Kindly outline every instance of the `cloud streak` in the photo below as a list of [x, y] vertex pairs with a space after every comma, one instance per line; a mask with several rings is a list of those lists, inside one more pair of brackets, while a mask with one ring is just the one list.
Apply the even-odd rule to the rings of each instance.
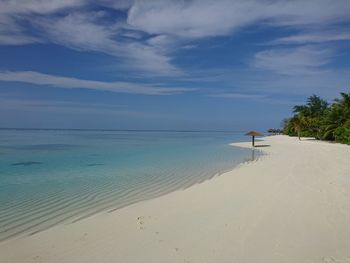
[[71, 8], [80, 6], [87, 3], [89, 1], [81, 0], [54, 0], [46, 1], [40, 0], [18, 1], [10, 1], [6, 0], [0, 2], [0, 13], [5, 14], [23, 14], [31, 13], [44, 14], [53, 13], [59, 11], [63, 9]]
[[252, 100], [251, 99], [257, 100], [264, 99], [268, 97], [267, 95], [257, 94], [247, 94], [228, 92], [222, 92], [224, 93], [209, 94], [206, 96], [219, 98], [236, 99], [240, 100], [242, 99]]
[[169, 95], [182, 93], [187, 92], [192, 90], [188, 89], [179, 87], [168, 87], [157, 85], [148, 85], [144, 84], [142, 85], [134, 83], [124, 82], [107, 82], [91, 80], [86, 80], [75, 78], [44, 74], [39, 72], [27, 71], [0, 71], [0, 81], [29, 83], [31, 84], [49, 86], [61, 88], [79, 88], [97, 90], [107, 91], [119, 93], [139, 94], [148, 95]]
[[271, 43], [272, 45], [279, 44], [303, 44], [318, 43], [322, 43], [338, 41], [346, 41], [350, 40], [350, 31], [340, 30], [336, 30], [332, 31], [328, 30], [327, 31], [313, 32], [307, 32], [299, 34], [281, 38], [279, 38], [275, 40]]
[[251, 63], [252, 66], [258, 69], [267, 70], [275, 72], [280, 74], [291, 75], [305, 75], [319, 73], [325, 71], [322, 67], [328, 64], [333, 54], [332, 50], [315, 46], [302, 46], [304, 47], [290, 48], [277, 48], [266, 50], [256, 53]]

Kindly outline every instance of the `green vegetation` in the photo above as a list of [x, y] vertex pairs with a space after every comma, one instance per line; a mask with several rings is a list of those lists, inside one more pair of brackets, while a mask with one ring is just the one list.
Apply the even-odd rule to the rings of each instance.
[[350, 93], [341, 93], [341, 98], [333, 100], [335, 102], [329, 105], [326, 101], [315, 95], [309, 97], [305, 105], [298, 105], [293, 108], [294, 116], [288, 119], [285, 119], [283, 125], [283, 133], [292, 136], [305, 137], [315, 137], [316, 139], [334, 141], [347, 144], [350, 144]]
[[283, 130], [279, 129], [271, 128], [266, 131], [269, 133], [275, 135], [283, 133]]

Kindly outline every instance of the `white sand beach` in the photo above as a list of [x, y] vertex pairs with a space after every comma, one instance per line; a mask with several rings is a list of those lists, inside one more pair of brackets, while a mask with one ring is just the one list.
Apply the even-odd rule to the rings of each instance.
[[[350, 146], [309, 140], [305, 139], [301, 141], [285, 136], [270, 136], [256, 143], [270, 146], [258, 148], [266, 153], [260, 160], [243, 163], [231, 171], [200, 184], [154, 199], [138, 203], [110, 213], [102, 213], [71, 224], [59, 225], [30, 236], [14, 238], [0, 243], [0, 263], [40, 262], [49, 263], [61, 263], [150, 262], [199, 262], [237, 262], [241, 263], [264, 262], [273, 263], [294, 262], [350, 262]], [[250, 143], [239, 143], [235, 146], [250, 147]]]

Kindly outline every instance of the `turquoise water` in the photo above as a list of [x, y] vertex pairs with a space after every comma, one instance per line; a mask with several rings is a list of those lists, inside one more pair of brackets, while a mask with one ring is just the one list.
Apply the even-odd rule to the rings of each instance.
[[32, 234], [63, 222], [72, 222], [101, 211], [111, 211], [136, 202], [158, 196], [199, 183], [232, 168], [251, 156], [251, 150], [232, 147], [228, 143], [248, 139], [238, 133], [208, 132], [95, 131], [71, 130], [0, 130], [0, 241], [17, 235]]

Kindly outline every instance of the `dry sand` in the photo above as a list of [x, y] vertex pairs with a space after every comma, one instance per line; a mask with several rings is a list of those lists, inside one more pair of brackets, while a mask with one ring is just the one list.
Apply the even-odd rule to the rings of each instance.
[[[162, 262], [233, 262], [246, 263], [261, 262], [276, 263], [291, 262], [295, 263], [308, 262], [350, 262], [350, 146], [305, 140], [300, 142], [296, 139], [283, 136], [269, 137], [258, 143], [271, 146], [258, 148], [266, 153], [260, 160], [242, 164], [232, 171], [204, 183], [151, 200], [138, 203], [111, 213], [102, 213], [72, 224], [60, 225], [34, 235], [10, 240], [0, 243], [0, 263], [42, 262], [49, 263], [80, 262], [87, 263], [122, 262], [145, 262], [149, 263]], [[236, 146], [250, 147], [249, 143], [240, 143]]]

